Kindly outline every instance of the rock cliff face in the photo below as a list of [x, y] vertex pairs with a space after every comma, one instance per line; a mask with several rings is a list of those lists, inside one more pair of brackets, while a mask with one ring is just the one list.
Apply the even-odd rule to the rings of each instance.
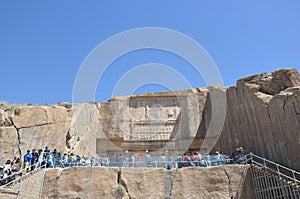
[[[270, 74], [264, 73], [243, 78], [237, 81], [237, 85], [226, 88], [218, 87], [201, 88], [162, 93], [152, 93], [122, 97], [117, 97], [103, 103], [72, 104], [66, 103], [60, 103], [56, 105], [43, 105], [39, 106], [23, 105], [13, 105], [1, 104], [0, 109], [0, 163], [15, 156], [23, 155], [27, 149], [48, 147], [52, 149], [56, 148], [60, 151], [73, 152], [80, 155], [91, 156], [97, 153], [96, 139], [105, 139], [109, 142], [122, 143], [116, 147], [128, 146], [133, 148], [138, 146], [133, 144], [140, 140], [153, 141], [170, 140], [175, 143], [168, 143], [170, 148], [180, 146], [183, 150], [182, 143], [178, 144], [178, 140], [190, 140], [196, 138], [200, 142], [194, 143], [193, 150], [199, 148], [208, 131], [212, 116], [212, 96], [218, 96], [222, 93], [226, 94], [227, 103], [225, 121], [224, 126], [212, 125], [212, 130], [222, 129], [222, 133], [213, 150], [217, 149], [229, 154], [238, 146], [243, 146], [246, 152], [252, 152], [278, 162], [289, 167], [300, 170], [299, 154], [300, 146], [300, 76], [295, 69], [281, 69]], [[150, 131], [159, 131], [159, 134], [151, 135]], [[219, 102], [217, 108], [221, 109], [223, 103]]]
[[[203, 88], [163, 93], [152, 93], [128, 97], [117, 97], [107, 102], [101, 103], [72, 104], [66, 103], [60, 103], [57, 105], [43, 105], [39, 106], [25, 105], [11, 105], [3, 104], [0, 107], [0, 132], [1, 137], [0, 154], [0, 161], [3, 162], [8, 158], [25, 154], [27, 149], [37, 149], [47, 147], [63, 152], [69, 152], [90, 157], [97, 155], [96, 146], [96, 139], [104, 139], [106, 143], [111, 141], [118, 141], [119, 143], [125, 140], [130, 140], [131, 123], [135, 122], [142, 126], [150, 124], [154, 127], [162, 126], [167, 136], [176, 136], [180, 138], [194, 136], [200, 122], [208, 90]], [[145, 106], [139, 105], [145, 103], [151, 105], [149, 112], [149, 117], [145, 121]], [[167, 116], [167, 112], [171, 107], [170, 103], [176, 103], [175, 112], [171, 112], [171, 116]], [[176, 125], [179, 117], [189, 118], [189, 120], [183, 118], [180, 125]], [[158, 111], [162, 119], [156, 121], [156, 114]], [[164, 135], [160, 135], [155, 137], [158, 141]], [[170, 130], [176, 126], [176, 133]], [[139, 118], [143, 120], [140, 124]], [[134, 108], [132, 103], [136, 103]], [[120, 145], [116, 147], [120, 150]], [[163, 105], [158, 103], [165, 103]], [[165, 126], [170, 129], [164, 128]]]
[[[229, 198], [234, 195], [238, 198], [249, 199], [255, 197], [250, 179], [247, 175], [249, 166], [231, 165], [229, 166], [224, 166], [208, 168], [186, 168], [178, 170], [167, 171], [163, 169], [132, 169], [128, 168], [124, 169], [94, 167], [84, 168], [51, 169], [46, 172], [42, 195], [43, 199], [52, 198], [122, 198], [124, 199], [129, 198], [133, 199], [144, 198], [158, 199], [163, 198], [193, 198], [197, 199], [206, 198]], [[252, 190], [250, 193], [247, 189]]]
[[[300, 114], [299, 110], [300, 98], [300, 76], [296, 70], [292, 69], [282, 69], [275, 71], [271, 74], [264, 73], [247, 77], [237, 81], [237, 86], [230, 87], [226, 89], [227, 103], [227, 111], [225, 123], [222, 133], [215, 148], [224, 152], [229, 155], [234, 148], [240, 145], [244, 147], [248, 153], [251, 151], [266, 158], [300, 171], [300, 156], [299, 152], [300, 148]], [[202, 117], [207, 118], [207, 114]], [[204, 111], [205, 114], [209, 111]]]

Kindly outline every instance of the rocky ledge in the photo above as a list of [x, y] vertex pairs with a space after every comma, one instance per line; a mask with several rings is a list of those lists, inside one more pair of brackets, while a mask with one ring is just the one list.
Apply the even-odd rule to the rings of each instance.
[[147, 169], [123, 168], [85, 167], [77, 167], [62, 169], [50, 169], [46, 172], [45, 177], [42, 194], [42, 198], [105, 198], [110, 199], [121, 198], [126, 199], [151, 198], [155, 199], [164, 198], [195, 198], [199, 199], [213, 198], [226, 199], [232, 196], [245, 199], [254, 197], [254, 191], [249, 174], [249, 166], [241, 165], [231, 165], [227, 166], [221, 166], [206, 168], [195, 167], [169, 171], [164, 169]]

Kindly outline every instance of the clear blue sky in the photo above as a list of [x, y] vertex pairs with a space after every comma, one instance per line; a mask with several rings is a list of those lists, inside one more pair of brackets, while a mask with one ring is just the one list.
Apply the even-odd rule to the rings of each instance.
[[[237, 79], [256, 73], [269, 72], [279, 68], [288, 67], [300, 69], [300, 1], [295, 0], [279, 1], [271, 0], [257, 1], [198, 1], [90, 1], [68, 0], [60, 1], [56, 0], [38, 1], [17, 1], [1, 0], [0, 5], [0, 64], [1, 68], [0, 85], [0, 101], [6, 101], [12, 103], [54, 104], [60, 101], [72, 101], [73, 84], [80, 66], [88, 54], [100, 43], [114, 34], [134, 28], [149, 27], [160, 27], [172, 29], [183, 33], [194, 39], [206, 49], [218, 67], [225, 85], [234, 85]], [[163, 64], [173, 67], [186, 77], [193, 87], [199, 87], [206, 86], [201, 77], [197, 76], [188, 64], [179, 57], [163, 51], [155, 50], [144, 50], [127, 54], [114, 62], [98, 89], [96, 95], [96, 101], [105, 101], [111, 97], [112, 90], [119, 78], [136, 65], [154, 62]], [[145, 85], [134, 92], [158, 91], [165, 89], [161, 86], [153, 85]]]

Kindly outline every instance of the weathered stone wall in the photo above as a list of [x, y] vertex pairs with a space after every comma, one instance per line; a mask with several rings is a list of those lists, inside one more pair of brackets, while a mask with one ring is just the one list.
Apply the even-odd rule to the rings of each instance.
[[[254, 194], [251, 180], [247, 175], [249, 166], [231, 165], [229, 166], [223, 166], [207, 168], [201, 168], [197, 167], [168, 171], [164, 169], [139, 169], [121, 168], [123, 169], [98, 167], [56, 169], [52, 169], [47, 171], [45, 178], [42, 195], [43, 199], [52, 198], [119, 198], [122, 194], [124, 199], [129, 198], [133, 199], [144, 198], [151, 198], [155, 199], [166, 198], [193, 198], [198, 199], [205, 198], [229, 198], [232, 196], [239, 198], [247, 199], [254, 198]], [[121, 195], [119, 190], [123, 190]], [[247, 192], [246, 189], [251, 190]]]
[[66, 134], [68, 130], [69, 121], [67, 111], [66, 109], [59, 106], [49, 107], [51, 106], [30, 106], [21, 105], [17, 106], [12, 106], [0, 111], [6, 113], [6, 117], [2, 118], [2, 123], [5, 123], [5, 125], [1, 126], [1, 137], [0, 154], [1, 162], [3, 162], [7, 159], [11, 159], [15, 156], [20, 156], [21, 154], [25, 154], [27, 149], [30, 149], [48, 146], [52, 148], [56, 148], [61, 151], [65, 151], [65, 146]]
[[[147, 99], [166, 98], [173, 96], [180, 96], [187, 100], [180, 105], [179, 123], [171, 137], [175, 139], [193, 139], [196, 134], [200, 141], [193, 146], [195, 149], [202, 144], [202, 140], [205, 136], [209, 128], [211, 116], [211, 96], [218, 96], [221, 92], [226, 93], [227, 103], [225, 126], [212, 125], [212, 131], [215, 127], [217, 132], [220, 128], [222, 132], [215, 148], [229, 154], [238, 146], [242, 145], [247, 152], [252, 152], [296, 169], [300, 170], [300, 156], [298, 152], [300, 148], [300, 105], [299, 101], [300, 85], [300, 77], [296, 69], [281, 69], [270, 74], [264, 73], [243, 78], [237, 81], [237, 86], [225, 88], [201, 88], [162, 93], [150, 93], [133, 96], [117, 97], [103, 103], [74, 104], [62, 103], [55, 105], [32, 106], [28, 105], [5, 105], [0, 108], [0, 163], [17, 155], [23, 155], [27, 149], [48, 147], [52, 149], [56, 148], [60, 151], [69, 152], [90, 157], [96, 153], [96, 138], [106, 138], [121, 143], [130, 132], [130, 125], [135, 116], [133, 115], [128, 116], [134, 108], [128, 106], [131, 98], [143, 98]], [[217, 101], [217, 109], [222, 109], [222, 103]], [[141, 114], [145, 115], [145, 111], [141, 108]], [[166, 115], [167, 109], [161, 108]]]
[[[24, 155], [27, 149], [43, 149], [47, 146], [52, 149], [56, 149], [62, 152], [71, 152], [89, 157], [96, 155], [96, 138], [107, 138], [113, 141], [123, 141], [130, 132], [130, 124], [137, 114], [130, 114], [133, 108], [128, 106], [132, 97], [117, 97], [106, 102], [102, 103], [94, 103], [78, 104], [60, 103], [57, 105], [40, 105], [36, 106], [28, 105], [4, 105], [0, 111], [0, 131], [1, 135], [0, 156], [0, 162], [4, 162], [6, 159], [10, 159], [14, 156]], [[175, 133], [176, 138], [189, 137], [194, 134], [200, 123], [206, 97], [207, 89], [194, 89], [162, 93], [152, 93], [134, 96], [150, 100], [157, 98], [167, 98], [171, 96], [178, 96], [186, 98], [186, 104], [181, 104], [182, 108], [182, 114], [185, 114], [184, 119], [181, 119], [180, 129], [176, 129]], [[167, 107], [161, 107], [164, 108], [163, 113], [166, 114]]]
[[[228, 87], [226, 91], [227, 101], [227, 111], [225, 123], [222, 133], [218, 140], [217, 144], [214, 150], [220, 150], [230, 155], [236, 147], [243, 146], [246, 152], [252, 152], [266, 158], [300, 171], [300, 156], [299, 152], [300, 148], [300, 115], [299, 108], [300, 100], [299, 96], [300, 92], [300, 76], [295, 69], [282, 69], [275, 71], [271, 74], [264, 73], [247, 77], [237, 81], [237, 86]], [[206, 106], [203, 117], [204, 119], [201, 124], [197, 135], [205, 135], [205, 130], [210, 121], [210, 107]]]

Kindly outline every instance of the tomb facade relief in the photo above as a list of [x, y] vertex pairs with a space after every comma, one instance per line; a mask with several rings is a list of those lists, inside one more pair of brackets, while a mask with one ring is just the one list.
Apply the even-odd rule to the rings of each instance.
[[168, 97], [163, 97], [131, 98], [129, 104], [129, 111], [131, 119], [130, 130], [130, 135], [125, 137], [124, 136], [125, 140], [169, 140], [174, 132], [176, 126], [180, 125], [181, 118], [180, 117], [181, 108], [186, 100], [186, 97], [170, 96], [166, 96]]

